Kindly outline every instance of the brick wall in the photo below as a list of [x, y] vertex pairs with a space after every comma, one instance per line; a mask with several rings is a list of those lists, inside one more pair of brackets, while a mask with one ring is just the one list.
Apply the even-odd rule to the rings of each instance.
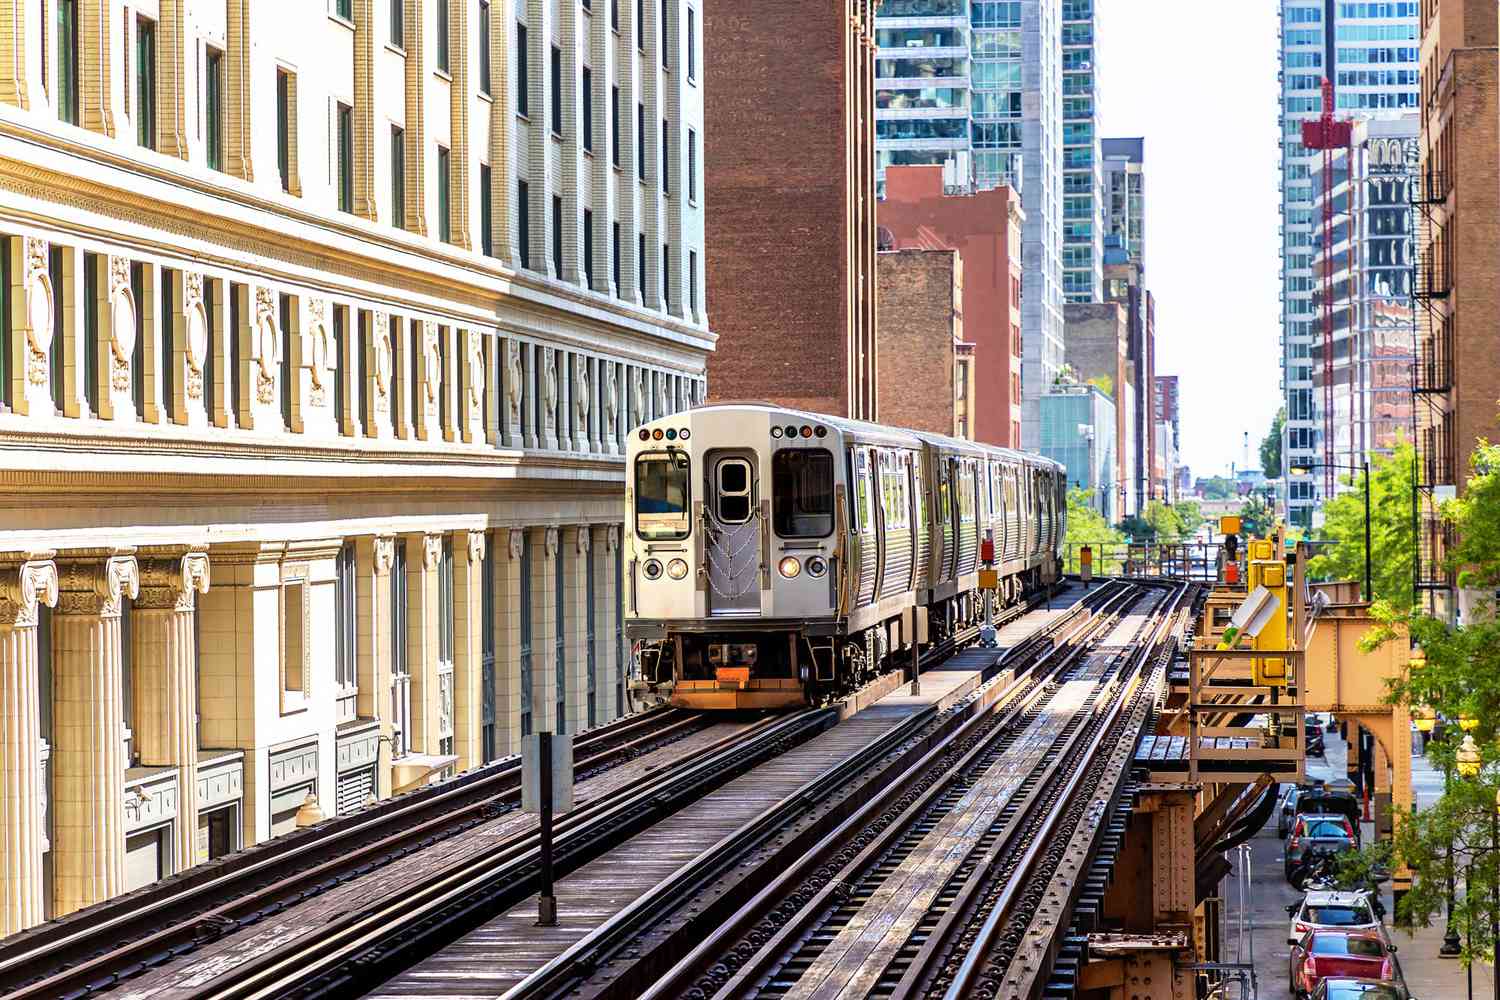
[[954, 382], [956, 317], [961, 314], [960, 255], [953, 250], [901, 250], [877, 254], [878, 293], [881, 306], [878, 325], [878, 391], [881, 402], [881, 421], [890, 425], [944, 434], [955, 434]]

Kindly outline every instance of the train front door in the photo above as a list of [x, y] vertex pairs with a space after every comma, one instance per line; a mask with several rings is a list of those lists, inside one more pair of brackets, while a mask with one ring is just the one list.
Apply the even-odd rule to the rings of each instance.
[[761, 569], [764, 526], [762, 512], [759, 508], [755, 456], [748, 452], [713, 452], [708, 455], [706, 494], [708, 498], [704, 548], [708, 582], [707, 601], [710, 616], [755, 616], [761, 612]]

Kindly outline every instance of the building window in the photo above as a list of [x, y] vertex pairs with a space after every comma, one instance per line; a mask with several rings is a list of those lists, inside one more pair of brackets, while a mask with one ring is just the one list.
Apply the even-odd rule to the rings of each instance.
[[135, 96], [136, 108], [137, 141], [140, 146], [155, 149], [156, 117], [156, 44], [155, 21], [138, 17], [136, 31], [136, 92]]
[[657, 11], [661, 34], [661, 64], [664, 69], [670, 69], [670, 48], [668, 26], [665, 7], [665, 0], [659, 0]]
[[291, 298], [282, 292], [279, 296], [279, 316], [282, 354], [280, 370], [280, 400], [285, 430], [291, 431], [292, 423], [292, 387], [293, 363], [291, 349]]
[[294, 696], [283, 700], [283, 710], [294, 707], [299, 707], [306, 690], [306, 613], [307, 581], [298, 579], [285, 581], [282, 588], [282, 688], [284, 696]]
[[491, 94], [491, 56], [490, 33], [490, 5], [488, 0], [481, 0], [479, 7], [479, 20], [478, 24], [479, 38], [479, 90], [486, 95]]
[[619, 0], [611, 0], [610, 13], [610, 21], [612, 30], [619, 31]]
[[445, 73], [450, 72], [449, 33], [449, 7], [448, 0], [437, 0], [435, 13], [436, 17], [436, 67]]
[[561, 51], [558, 46], [551, 46], [551, 62], [550, 127], [553, 134], [560, 137], [562, 133], [562, 60]]
[[450, 197], [451, 182], [449, 149], [439, 146], [437, 151], [438, 163], [438, 224], [440, 240], [445, 243], [451, 242]]
[[662, 253], [661, 273], [662, 279], [662, 310], [670, 310], [671, 306], [670, 293], [670, 268], [669, 263], [671, 256], [671, 245], [664, 242]]
[[560, 196], [553, 195], [551, 210], [551, 230], [553, 277], [561, 278], [563, 274], [562, 262], [563, 258], [562, 235], [562, 200]]
[[205, 77], [205, 142], [208, 167], [215, 170], [223, 171], [223, 98], [222, 53], [214, 49], [208, 49], [206, 54]]
[[615, 85], [612, 89], [611, 116], [611, 156], [613, 165], [618, 168], [620, 164], [620, 102], [619, 87]]
[[528, 182], [521, 179], [518, 183], [517, 205], [518, 231], [518, 250], [521, 267], [530, 268], [530, 232], [529, 217], [530, 213], [529, 186]]
[[565, 607], [565, 588], [564, 569], [566, 560], [560, 554], [555, 559], [554, 588], [556, 669], [555, 675], [556, 717], [555, 731], [560, 734], [567, 731], [567, 691]]
[[336, 0], [335, 9], [337, 16], [347, 21], [352, 21], [352, 0]]
[[695, 130], [689, 129], [687, 135], [687, 182], [688, 198], [691, 203], [697, 203], [697, 183], [696, 179], [697, 167], [697, 135]]
[[357, 692], [356, 652], [357, 648], [357, 603], [355, 547], [353, 541], [345, 541], [339, 552], [336, 562], [335, 653], [336, 678], [340, 694], [351, 694]]
[[642, 181], [646, 181], [646, 158], [644, 136], [645, 108], [643, 103], [638, 103], [636, 147], [638, 154], [638, 178]]
[[393, 544], [394, 555], [389, 577], [389, 616], [391, 625], [391, 690], [392, 757], [398, 758], [406, 755], [410, 750], [411, 727], [410, 671], [407, 646], [408, 638], [407, 618], [406, 550], [405, 541], [398, 537]]
[[688, 293], [690, 310], [695, 318], [698, 312], [697, 279], [697, 254], [695, 250], [690, 250], [688, 254]]
[[392, 223], [398, 228], [405, 228], [404, 177], [405, 158], [404, 147], [404, 129], [392, 125], [390, 140], [391, 172], [391, 199]]
[[517, 113], [523, 117], [529, 117], [529, 62], [528, 33], [525, 25], [517, 24], [516, 72], [517, 84], [516, 103]]
[[439, 658], [443, 663], [451, 665], [454, 659], [455, 631], [454, 566], [452, 534], [444, 534], [438, 569]]
[[59, 120], [74, 125], [79, 124], [79, 17], [78, 0], [56, 0], [57, 72], [58, 87], [57, 102]]
[[663, 195], [670, 196], [669, 175], [669, 122], [663, 118], [662, 123], [661, 146], [661, 182]]
[[337, 128], [338, 205], [340, 211], [353, 212], [353, 163], [352, 152], [353, 134], [352, 107], [338, 102], [336, 106]]
[[292, 81], [288, 72], [278, 69], [277, 74], [277, 142], [278, 168], [282, 190], [288, 193], [291, 189], [291, 169]]
[[593, 128], [592, 77], [591, 68], [584, 66], [582, 70], [582, 82], [581, 86], [582, 102], [582, 146], [585, 151], [593, 151]]
[[638, 50], [644, 53], [645, 49], [644, 44], [644, 35], [645, 5], [644, 0], [636, 0], [636, 42]]
[[[481, 604], [481, 648], [482, 760], [487, 763], [500, 756], [497, 742], [495, 672], [496, 652], [495, 644], [496, 630], [495, 616], [496, 612], [495, 564], [489, 559], [482, 565]], [[491, 533], [487, 538], [487, 544], [491, 552], [495, 551], [495, 534]]]
[[531, 735], [533, 727], [533, 696], [532, 643], [533, 624], [532, 617], [531, 532], [523, 529], [519, 571], [519, 618], [520, 726], [522, 736]]
[[612, 254], [611, 258], [612, 268], [612, 278], [615, 291], [617, 295], [622, 292], [621, 279], [621, 266], [620, 262], [621, 250], [621, 224], [617, 221], [612, 223]]
[[686, 10], [686, 24], [687, 30], [686, 45], [687, 79], [691, 82], [695, 80], [696, 74], [696, 9], [690, 6]]
[[389, 0], [390, 5], [389, 38], [391, 44], [398, 48], [404, 48], [404, 12], [405, 0]]
[[582, 250], [582, 262], [586, 287], [593, 288], [593, 212], [586, 208], [583, 212]]
[[646, 239], [645, 234], [641, 232], [638, 236], [638, 246], [637, 269], [639, 294], [642, 304], [645, 304], [646, 288]]
[[480, 164], [480, 221], [481, 231], [480, 236], [482, 253], [487, 256], [493, 256], [492, 219], [491, 167], [487, 164]]

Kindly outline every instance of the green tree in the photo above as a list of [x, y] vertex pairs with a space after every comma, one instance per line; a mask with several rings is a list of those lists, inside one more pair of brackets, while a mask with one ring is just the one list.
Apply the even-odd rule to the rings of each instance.
[[1214, 500], [1229, 499], [1236, 495], [1236, 486], [1233, 480], [1227, 477], [1207, 477], [1198, 481], [1198, 485], [1202, 494], [1205, 499]]
[[1193, 500], [1180, 501], [1172, 506], [1178, 521], [1180, 532], [1180, 540], [1186, 541], [1194, 537], [1205, 522], [1199, 503]]
[[[1402, 609], [1411, 604], [1415, 569], [1416, 547], [1413, 519], [1413, 446], [1400, 441], [1390, 456], [1376, 458], [1370, 471], [1372, 580], [1374, 596]], [[1365, 558], [1365, 500], [1363, 472], [1341, 478], [1350, 488], [1325, 503], [1323, 537], [1332, 543], [1309, 562], [1308, 570], [1315, 578], [1363, 581]]]
[[1283, 406], [1275, 416], [1270, 429], [1260, 446], [1259, 453], [1263, 474], [1269, 479], [1279, 478], [1282, 473], [1282, 459], [1281, 444], [1286, 415], [1286, 410]]
[[1093, 546], [1093, 571], [1096, 576], [1117, 571], [1121, 561], [1120, 552], [1125, 542], [1124, 536], [1109, 525], [1105, 517], [1092, 507], [1093, 491], [1076, 488], [1069, 490], [1067, 496], [1067, 518], [1065, 538], [1066, 572], [1078, 573], [1078, 548], [1082, 545]]
[[1274, 509], [1263, 493], [1255, 492], [1249, 495], [1241, 507], [1239, 514], [1243, 534], [1247, 536], [1268, 537], [1275, 526], [1275, 516]]
[[1113, 380], [1108, 374], [1104, 374], [1093, 377], [1087, 380], [1089, 384], [1099, 388], [1105, 395], [1113, 397], [1113, 391], [1114, 389]]

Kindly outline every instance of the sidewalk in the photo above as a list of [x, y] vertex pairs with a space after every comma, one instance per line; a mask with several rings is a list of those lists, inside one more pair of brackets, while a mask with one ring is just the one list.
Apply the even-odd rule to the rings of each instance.
[[[1392, 927], [1392, 939], [1398, 948], [1398, 958], [1413, 1000], [1465, 1000], [1469, 995], [1469, 973], [1457, 959], [1439, 957], [1438, 953], [1445, 931], [1444, 915], [1440, 913], [1434, 917], [1433, 926], [1411, 930]], [[1425, 757], [1414, 755], [1412, 759], [1413, 790], [1418, 808], [1427, 808], [1442, 794], [1444, 781], [1442, 772], [1433, 768]], [[1309, 757], [1307, 768], [1309, 777], [1327, 778], [1345, 778], [1347, 746], [1336, 732], [1326, 734], [1327, 756], [1323, 762]], [[1494, 996], [1493, 968], [1489, 963], [1475, 962], [1472, 967], [1472, 996], [1486, 999]], [[1373, 824], [1365, 822], [1362, 826], [1362, 836], [1368, 843], [1374, 834]], [[1389, 916], [1394, 917], [1393, 900], [1387, 887], [1385, 902]], [[1264, 996], [1277, 996], [1274, 991]]]

